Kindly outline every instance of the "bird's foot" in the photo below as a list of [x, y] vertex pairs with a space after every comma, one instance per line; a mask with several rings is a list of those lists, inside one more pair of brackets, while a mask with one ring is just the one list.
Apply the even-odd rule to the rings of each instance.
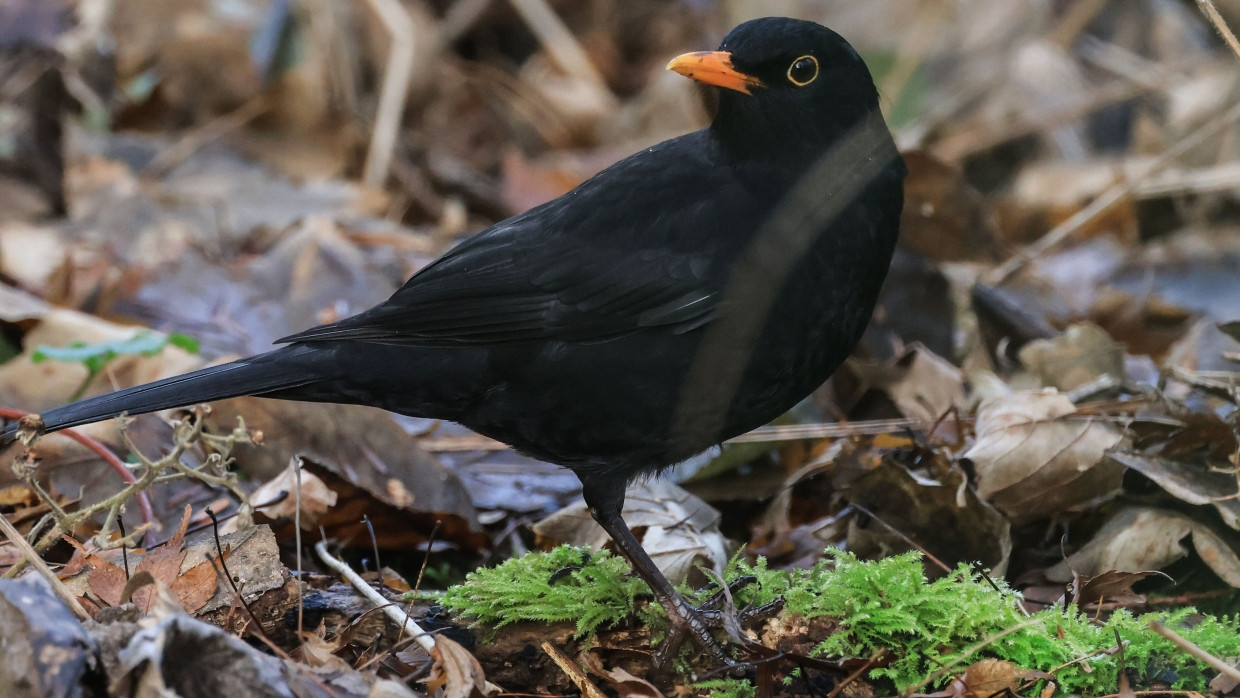
[[749, 642], [743, 634], [742, 627], [751, 622], [771, 617], [782, 609], [784, 602], [782, 598], [760, 606], [743, 609], [737, 612], [732, 603], [732, 594], [757, 580], [755, 576], [743, 576], [734, 580], [725, 588], [721, 588], [695, 608], [678, 595], [667, 609], [672, 628], [654, 657], [654, 669], [658, 670], [667, 665], [678, 653], [685, 639], [690, 639], [717, 662], [729, 668], [728, 674], [744, 672], [745, 665], [733, 657], [714, 635], [713, 630], [723, 627], [736, 644], [743, 646]]

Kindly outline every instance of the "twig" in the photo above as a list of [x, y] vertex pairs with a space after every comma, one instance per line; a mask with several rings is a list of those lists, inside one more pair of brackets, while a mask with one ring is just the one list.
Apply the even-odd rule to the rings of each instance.
[[547, 640], [540, 644], [542, 649], [552, 660], [561, 671], [586, 698], [606, 698], [606, 696], [571, 659], [566, 656], [556, 648]]
[[1234, 680], [1240, 681], [1240, 670], [1208, 652], [1156, 621], [1151, 621], [1148, 626], [1153, 631], [1171, 642], [1187, 653], [1200, 660], [1216, 670]]
[[849, 686], [859, 679], [861, 675], [877, 665], [878, 661], [884, 658], [891, 651], [886, 648], [878, 648], [862, 665], [858, 667], [843, 679], [838, 682], [833, 690], [828, 694], [827, 698], [836, 698]]
[[297, 584], [298, 600], [298, 616], [297, 631], [299, 638], [304, 631], [304, 601], [302, 589], [303, 566], [302, 559], [301, 517], [302, 461], [301, 456], [294, 456], [295, 478], [295, 504], [294, 531], [296, 554], [296, 563], [298, 574]]
[[601, 91], [608, 91], [605, 81], [575, 37], [545, 0], [509, 0], [511, 4], [530, 29], [547, 50], [553, 61], [566, 73], [590, 84]]
[[1118, 183], [1097, 197], [1088, 205], [1044, 235], [1041, 239], [1028, 246], [987, 275], [986, 283], [991, 286], [998, 286], [1028, 262], [1042, 255], [1068, 238], [1130, 196], [1142, 182], [1162, 169], [1188, 151], [1240, 119], [1240, 103], [1237, 103], [1220, 116], [1208, 122], [1183, 138], [1171, 148], [1146, 166], [1139, 174], [1123, 182]]
[[414, 639], [429, 654], [435, 647], [434, 637], [418, 626], [414, 620], [398, 606], [394, 605], [371, 587], [367, 582], [344, 562], [328, 553], [326, 539], [315, 543], [315, 549], [321, 561], [347, 581], [378, 608], [382, 609], [384, 613]]
[[1024, 622], [1006, 629], [988, 637], [968, 648], [925, 678], [917, 684], [907, 689], [906, 693], [910, 694], [918, 692], [924, 687], [931, 684], [968, 658], [984, 648], [993, 644], [1005, 636], [1043, 622], [1045, 620], [1038, 618], [1032, 618]]
[[1213, 0], [1197, 0], [1198, 6], [1222, 38], [1236, 55], [1240, 58], [1240, 43], [1223, 18], [1215, 6]]
[[[71, 428], [56, 432], [77, 442], [97, 455], [128, 484], [133, 485], [136, 480], [131, 470], [119, 458], [100, 442], [79, 432], [75, 429]], [[152, 505], [149, 498], [145, 492], [139, 492], [136, 496], [143, 522], [153, 526], [155, 519]], [[19, 419], [30, 413], [8, 408], [0, 408], [0, 417]]]
[[368, 0], [388, 33], [390, 47], [382, 81], [373, 132], [363, 171], [363, 182], [367, 187], [380, 188], [388, 176], [406, 102], [415, 56], [412, 40], [415, 30], [412, 18], [398, 0]]
[[145, 179], [157, 179], [174, 167], [187, 159], [210, 142], [217, 140], [232, 131], [239, 129], [268, 110], [267, 100], [260, 95], [247, 101], [232, 111], [210, 121], [183, 136], [171, 146], [163, 150], [141, 170], [140, 176]]
[[90, 616], [78, 601], [20, 533], [4, 516], [0, 514], [0, 532], [21, 551], [25, 560], [35, 568], [48, 582], [56, 596], [81, 620], [90, 620]]
[[[253, 623], [256, 634], [265, 638], [267, 634], [261, 623], [244, 598], [239, 587], [227, 567], [226, 561], [227, 555], [221, 544], [219, 533], [218, 519], [213, 511], [208, 507], [205, 511], [212, 521], [212, 528], [217, 556], [211, 563], [218, 561], [220, 568], [217, 573], [222, 571], [222, 575], [226, 578], [232, 589], [238, 602], [243, 608]], [[208, 554], [207, 559], [211, 559]]]

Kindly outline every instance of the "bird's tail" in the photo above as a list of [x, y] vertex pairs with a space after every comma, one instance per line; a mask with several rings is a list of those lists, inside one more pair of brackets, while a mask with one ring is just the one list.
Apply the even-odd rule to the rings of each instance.
[[[41, 413], [41, 431], [49, 432], [104, 420], [124, 414], [134, 415], [247, 395], [256, 395], [292, 389], [319, 381], [303, 361], [296, 360], [310, 348], [303, 345], [292, 345], [275, 351], [113, 392], [55, 408]], [[16, 439], [19, 425], [15, 423], [0, 431], [0, 446]]]

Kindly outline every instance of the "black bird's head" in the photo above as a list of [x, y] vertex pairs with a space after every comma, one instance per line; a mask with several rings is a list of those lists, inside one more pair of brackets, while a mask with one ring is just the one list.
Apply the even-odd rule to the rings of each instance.
[[878, 94], [867, 66], [849, 43], [834, 31], [810, 21], [772, 17], [757, 19], [740, 24], [725, 37], [718, 50], [684, 54], [672, 60], [666, 67], [699, 82], [720, 88], [719, 108], [712, 127], [727, 148], [748, 157], [770, 156], [785, 159], [794, 154], [817, 155], [851, 129], [878, 114]]

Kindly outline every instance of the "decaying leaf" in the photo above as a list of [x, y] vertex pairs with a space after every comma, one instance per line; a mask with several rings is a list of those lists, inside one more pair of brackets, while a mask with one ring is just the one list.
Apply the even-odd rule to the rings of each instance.
[[1109, 454], [1111, 458], [1127, 467], [1144, 475], [1181, 501], [1200, 506], [1211, 505], [1215, 507], [1223, 521], [1232, 528], [1240, 530], [1240, 502], [1237, 498], [1238, 483], [1235, 475], [1216, 469], [1212, 469], [1205, 463], [1151, 456], [1131, 451], [1119, 451]]
[[[182, 573], [181, 568], [188, 553], [182, 545], [192, 510], [187, 503], [180, 525], [172, 537], [163, 545], [155, 548], [140, 557], [132, 568], [132, 575], [127, 575], [124, 569], [68, 537], [64, 538], [84, 557], [84, 564], [92, 569], [87, 577], [90, 590], [101, 600], [112, 607], [131, 601], [143, 612], [149, 611], [153, 602], [156, 584], [130, 584], [139, 574], [146, 573], [150, 581], [165, 585], [185, 610], [192, 613], [204, 607], [217, 591], [218, 573], [211, 561], [205, 560]], [[139, 555], [131, 555], [131, 565]], [[227, 548], [223, 552], [225, 559], [230, 552]], [[95, 605], [86, 598], [88, 605]]]
[[298, 474], [301, 464], [300, 456], [294, 456], [287, 468], [278, 475], [262, 485], [250, 495], [253, 502], [267, 502], [279, 500], [276, 504], [262, 508], [263, 515], [272, 519], [293, 519], [297, 511], [299, 498], [295, 495], [300, 477], [300, 524], [303, 530], [312, 530], [317, 526], [321, 516], [337, 503], [338, 494], [332, 490], [316, 474], [303, 470]]
[[432, 652], [434, 663], [430, 675], [425, 682], [431, 694], [437, 694], [444, 698], [474, 698], [491, 695], [497, 692], [497, 687], [488, 683], [479, 661], [467, 650], [458, 643], [440, 634], [436, 639], [435, 647]]
[[1079, 606], [1086, 606], [1106, 603], [1115, 604], [1144, 604], [1145, 596], [1134, 591], [1132, 586], [1138, 581], [1159, 573], [1154, 571], [1126, 572], [1111, 570], [1092, 577], [1076, 575], [1071, 584], [1071, 602]]
[[923, 346], [915, 346], [899, 361], [899, 365], [907, 369], [902, 379], [890, 387], [888, 391], [896, 405], [905, 416], [920, 421], [925, 424], [931, 424], [940, 419], [954, 407], [962, 407], [965, 403], [964, 377], [960, 369]]
[[1010, 662], [996, 659], [983, 659], [969, 666], [966, 671], [955, 679], [944, 690], [929, 694], [915, 694], [917, 698], [992, 698], [997, 696], [1012, 695], [1023, 682], [1033, 678], [1046, 678], [1023, 669]]
[[960, 560], [979, 561], [997, 575], [1003, 574], [1012, 550], [1011, 523], [966, 485], [966, 476], [959, 468], [949, 468], [933, 475], [920, 471], [912, 471], [888, 457], [863, 451], [851, 452], [847, 450], [835, 461], [835, 487], [850, 501], [879, 519], [862, 525], [855, 518], [849, 522], [847, 549], [862, 555], [871, 554], [880, 555], [914, 548], [910, 541], [948, 562]]
[[1018, 353], [1021, 363], [1038, 375], [1044, 385], [1065, 391], [1069, 391], [1107, 376], [1118, 379], [1124, 377], [1124, 351], [1106, 331], [1090, 323], [1081, 323], [1072, 326], [1058, 336], [1050, 339], [1036, 339], [1023, 346]]
[[972, 461], [976, 469], [978, 494], [989, 501], [1016, 523], [1042, 518], [1114, 493], [1120, 486], [1124, 468], [1104, 457], [1107, 451], [1121, 444], [1124, 438], [1122, 432], [1111, 424], [1096, 418], [1073, 416], [1075, 409], [1068, 398], [1053, 391], [1022, 391], [1001, 396], [984, 403], [979, 410], [976, 424], [977, 440], [962, 456]]
[[1221, 579], [1233, 586], [1240, 586], [1240, 556], [1209, 525], [1172, 510], [1130, 506], [1117, 510], [1099, 530], [1091, 541], [1066, 560], [1046, 570], [1046, 576], [1053, 581], [1066, 582], [1072, 580], [1074, 573], [1086, 576], [1095, 576], [1111, 571], [1130, 572], [1161, 569], [1185, 556], [1188, 552], [1183, 542], [1189, 536], [1201, 557]]

